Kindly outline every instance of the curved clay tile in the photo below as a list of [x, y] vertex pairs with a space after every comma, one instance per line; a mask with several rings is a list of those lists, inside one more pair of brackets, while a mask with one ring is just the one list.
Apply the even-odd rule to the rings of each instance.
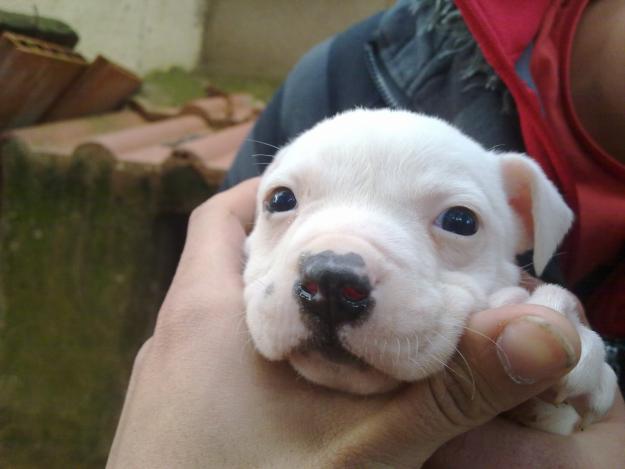
[[6, 134], [4, 138], [12, 138], [19, 139], [29, 151], [49, 154], [69, 156], [79, 144], [104, 133], [109, 133], [145, 124], [145, 120], [137, 113], [125, 110], [123, 111], [96, 116], [81, 118], [17, 129]]
[[177, 106], [170, 106], [157, 104], [152, 102], [148, 99], [139, 95], [135, 95], [129, 102], [130, 107], [141, 115], [146, 121], [157, 121], [178, 116], [181, 112], [181, 108]]
[[228, 97], [230, 108], [230, 119], [233, 124], [242, 123], [254, 118], [259, 114], [263, 107], [262, 103], [254, 99], [251, 95], [243, 93], [238, 94], [233, 94]]
[[252, 128], [254, 121], [230, 127], [180, 145], [174, 149], [174, 156], [179, 159], [187, 159], [191, 164], [205, 179], [209, 184], [216, 184], [220, 183], [233, 161], [239, 147]]
[[209, 130], [204, 120], [196, 116], [187, 115], [161, 121], [98, 136], [91, 140], [80, 145], [74, 152], [86, 156], [90, 153], [97, 157], [112, 161], [124, 159], [121, 155], [138, 151], [143, 148], [159, 145], [172, 145], [190, 135], [204, 133]]
[[218, 127], [229, 125], [230, 121], [230, 105], [228, 99], [222, 96], [215, 96], [211, 97], [198, 99], [191, 101], [184, 106], [181, 112], [183, 114], [191, 114], [199, 116], [203, 118], [211, 125]]
[[123, 170], [133, 166], [150, 167], [150, 168], [158, 171], [172, 156], [172, 147], [165, 145], [154, 145], [140, 148], [136, 150], [118, 155], [118, 160], [116, 164], [116, 169]]

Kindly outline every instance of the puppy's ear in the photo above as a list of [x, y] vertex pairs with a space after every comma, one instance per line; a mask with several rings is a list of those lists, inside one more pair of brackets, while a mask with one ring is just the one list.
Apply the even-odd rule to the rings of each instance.
[[525, 155], [514, 153], [507, 153], [499, 155], [505, 188], [509, 203], [518, 215], [523, 225], [524, 231], [521, 237], [518, 254], [533, 248], [533, 262], [536, 273], [540, 275], [561, 241], [570, 227], [573, 220], [573, 214], [554, 185], [546, 176], [538, 164]]

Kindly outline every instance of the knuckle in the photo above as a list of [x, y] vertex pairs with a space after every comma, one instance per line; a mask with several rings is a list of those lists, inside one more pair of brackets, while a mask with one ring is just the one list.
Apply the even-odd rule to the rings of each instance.
[[497, 393], [488, 386], [486, 381], [477, 370], [468, 371], [465, 366], [453, 361], [449, 365], [451, 370], [443, 372], [439, 383], [434, 382], [431, 387], [435, 401], [442, 416], [452, 425], [457, 428], [471, 428], [476, 425], [483, 423], [501, 412], [498, 404]]

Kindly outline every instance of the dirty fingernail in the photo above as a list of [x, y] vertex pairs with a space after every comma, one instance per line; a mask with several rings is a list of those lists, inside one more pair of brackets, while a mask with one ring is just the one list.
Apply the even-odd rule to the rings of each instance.
[[499, 359], [509, 377], [515, 382], [521, 384], [531, 384], [551, 378], [557, 378], [574, 366], [576, 359], [574, 348], [569, 342], [554, 326], [538, 316], [527, 315], [512, 321], [504, 328], [497, 341], [497, 351]]

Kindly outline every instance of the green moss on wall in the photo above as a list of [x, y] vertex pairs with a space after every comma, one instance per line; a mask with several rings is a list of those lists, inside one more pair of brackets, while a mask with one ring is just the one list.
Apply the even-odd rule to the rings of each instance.
[[228, 75], [211, 75], [211, 82], [218, 88], [228, 93], [248, 93], [252, 95], [256, 98], [267, 103], [280, 86], [281, 80], [267, 78], [234, 76]]
[[156, 70], [149, 73], [144, 77], [140, 95], [152, 103], [162, 106], [181, 106], [194, 99], [206, 97], [206, 89], [209, 84], [226, 93], [248, 93], [260, 100], [267, 102], [275, 92], [280, 84], [279, 80], [240, 77], [212, 74], [209, 70], [186, 71], [178, 67], [173, 67], [167, 70]]
[[181, 106], [185, 104], [189, 101], [198, 98], [205, 97], [206, 93], [205, 88], [207, 83], [207, 79], [201, 75], [196, 73], [186, 71], [178, 67], [172, 67], [167, 70], [156, 70], [148, 73], [145, 77], [139, 94], [145, 97], [155, 104], [166, 106]]
[[184, 235], [185, 211], [210, 195], [210, 189], [184, 172], [170, 175], [164, 192], [160, 178], [136, 175], [117, 184], [118, 175], [107, 164], [93, 165], [87, 160], [62, 161], [56, 158], [28, 154], [14, 142], [1, 148], [2, 168], [0, 227], [0, 457], [3, 467], [103, 467], [116, 424], [134, 355], [151, 330], [155, 316], [174, 269]]

